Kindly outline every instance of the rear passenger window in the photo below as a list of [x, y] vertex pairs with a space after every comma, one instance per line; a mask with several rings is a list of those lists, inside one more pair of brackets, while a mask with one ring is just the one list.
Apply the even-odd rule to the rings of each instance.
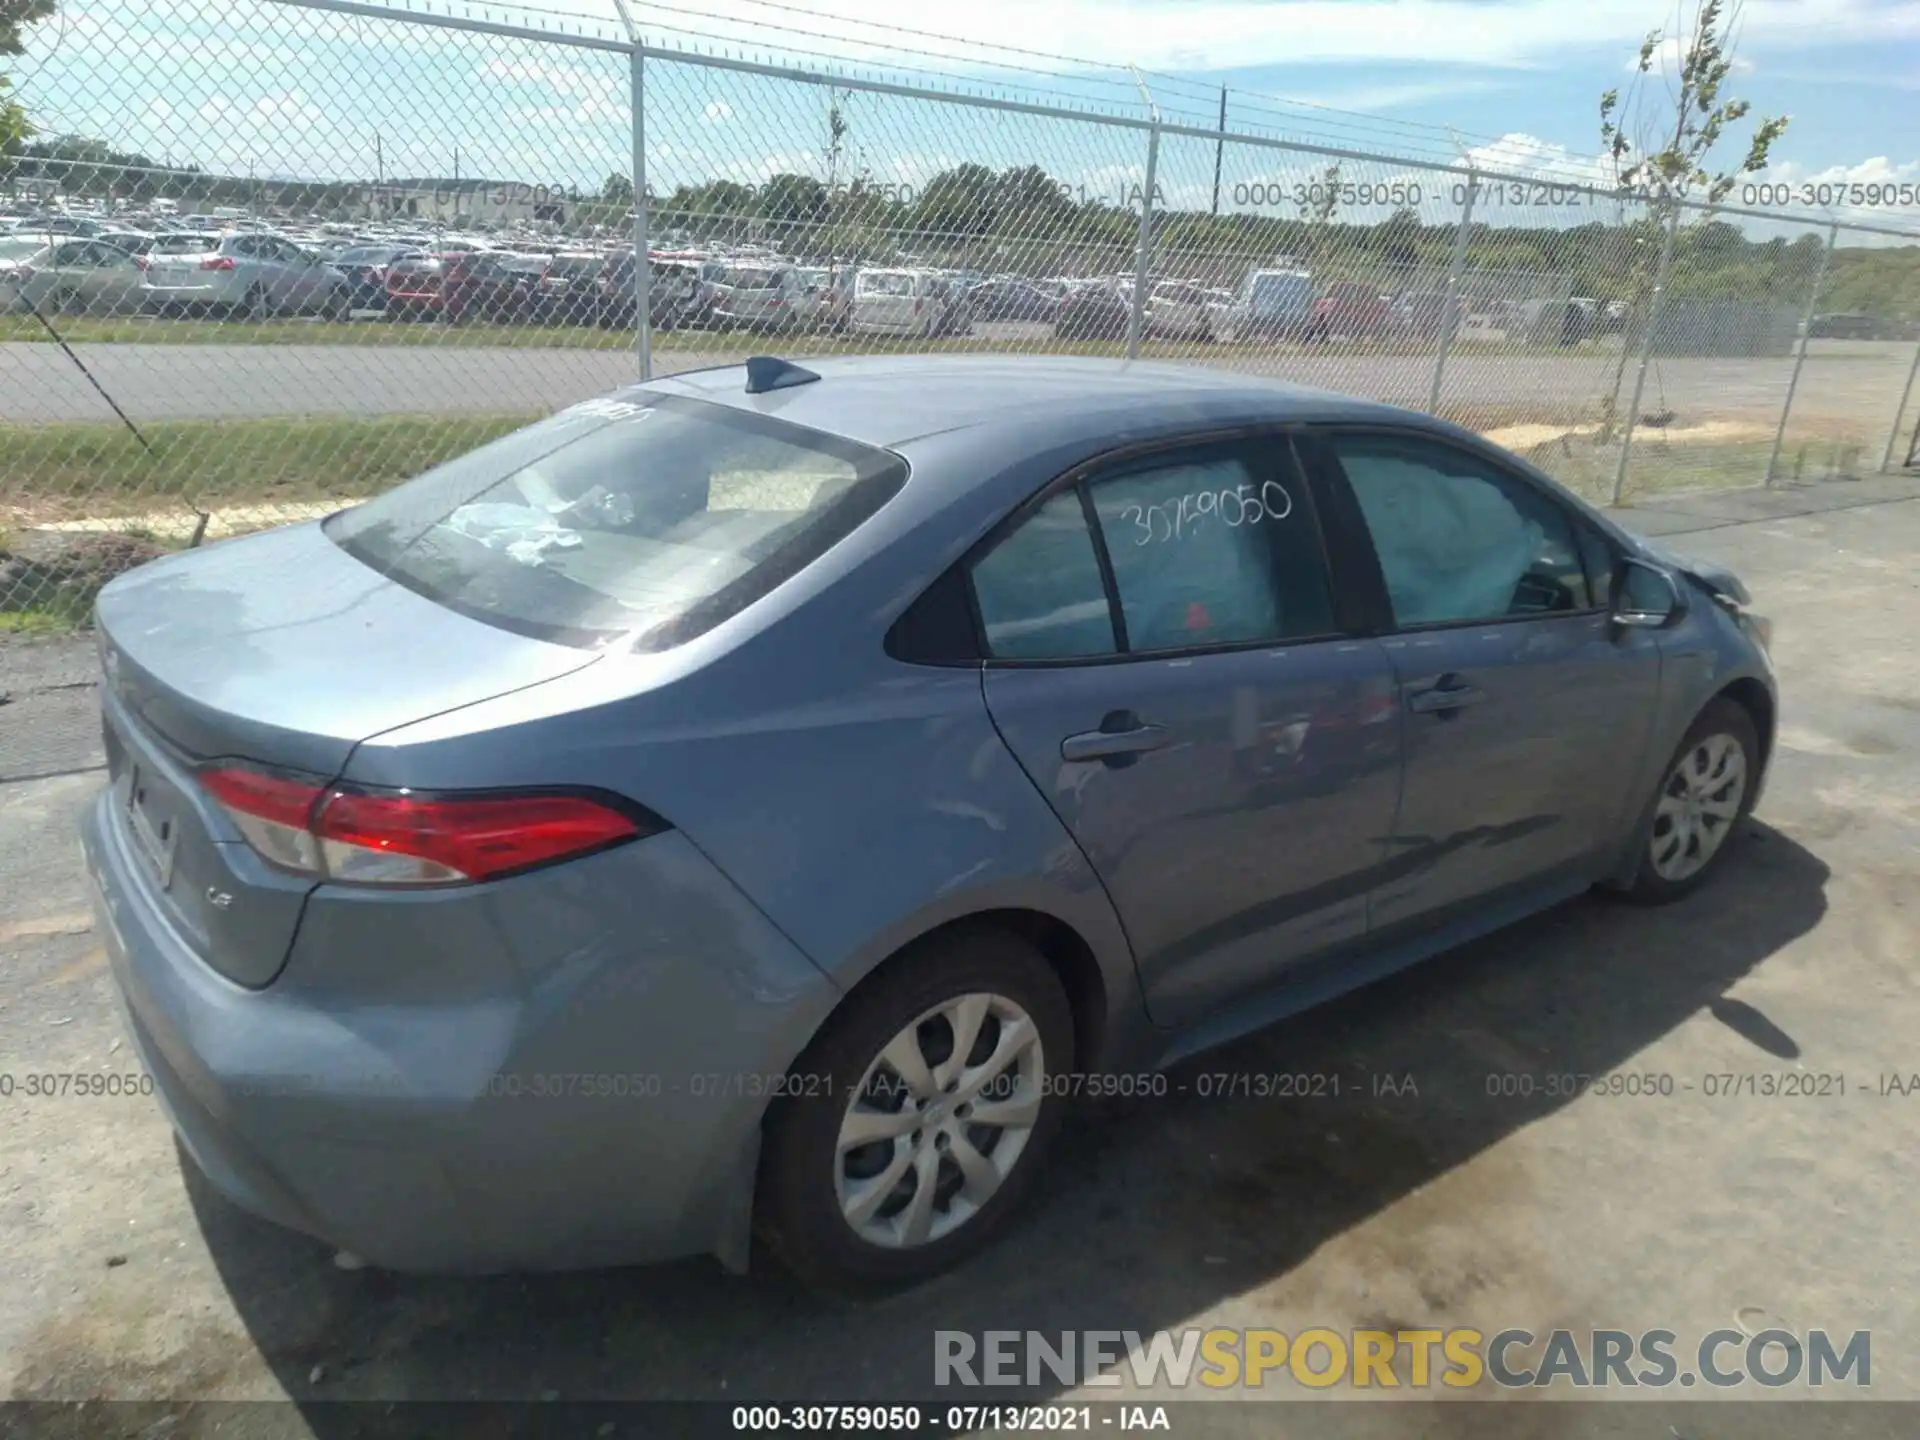
[[1314, 524], [1285, 481], [1254, 471], [1238, 451], [1216, 451], [1155, 460], [1092, 483], [1090, 490], [1112, 564], [1130, 651], [1150, 651], [1229, 643], [1295, 639], [1331, 633], [1335, 628], [1326, 570]]
[[1064, 659], [1111, 654], [1117, 649], [1106, 590], [1078, 490], [1070, 489], [1050, 498], [1012, 533], [973, 565], [972, 580], [988, 656], [1006, 659]]

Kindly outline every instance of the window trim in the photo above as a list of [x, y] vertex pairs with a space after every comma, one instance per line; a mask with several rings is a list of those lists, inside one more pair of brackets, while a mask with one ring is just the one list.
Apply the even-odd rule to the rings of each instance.
[[1620, 547], [1532, 476], [1493, 454], [1444, 434], [1419, 427], [1376, 422], [1306, 422], [1299, 427], [1303, 440], [1313, 453], [1320, 480], [1340, 495], [1342, 508], [1348, 511], [1343, 537], [1346, 547], [1360, 547], [1355, 581], [1374, 592], [1367, 598], [1375, 636], [1417, 635], [1490, 626], [1599, 617], [1611, 614], [1611, 606], [1592, 604], [1576, 609], [1402, 624], [1396, 619], [1376, 546], [1333, 440], [1340, 435], [1376, 436], [1431, 445], [1468, 458], [1528, 489], [1565, 518], [1591, 602], [1595, 587], [1577, 540], [1582, 529], [1593, 531], [1612, 552]]
[[1292, 423], [1263, 421], [1138, 442], [1105, 451], [1078, 463], [1049, 481], [998, 521], [952, 567], [963, 572], [980, 665], [988, 669], [1053, 669], [1160, 661], [1273, 650], [1357, 638], [1351, 629], [1341, 628], [1309, 636], [1228, 641], [1149, 650], [1120, 649], [1100, 655], [1047, 658], [996, 657], [990, 653], [973, 578], [975, 564], [1063, 490], [1078, 489], [1100, 569], [1116, 643], [1124, 647], [1128, 640], [1118, 587], [1090, 491], [1106, 471], [1159, 455], [1229, 445], [1249, 447], [1263, 440], [1272, 444], [1272, 469], [1275, 476], [1296, 478], [1303, 501], [1295, 497], [1312, 529], [1321, 556], [1336, 626], [1344, 619], [1339, 573], [1320, 520], [1321, 511], [1313, 477], [1303, 469], [1291, 443]]

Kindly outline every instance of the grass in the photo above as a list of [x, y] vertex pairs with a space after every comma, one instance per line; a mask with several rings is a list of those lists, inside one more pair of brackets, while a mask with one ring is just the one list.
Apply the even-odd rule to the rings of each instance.
[[173, 505], [207, 508], [237, 504], [256, 506], [364, 497], [527, 423], [534, 414], [432, 416], [328, 417], [150, 422], [142, 427], [152, 451], [145, 450], [123, 426], [95, 423], [0, 425], [0, 452], [6, 463], [0, 475], [0, 506], [38, 524], [80, 515], [159, 512]]

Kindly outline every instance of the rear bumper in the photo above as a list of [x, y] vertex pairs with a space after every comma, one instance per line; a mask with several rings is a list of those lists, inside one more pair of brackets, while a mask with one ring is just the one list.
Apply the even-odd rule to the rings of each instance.
[[241, 1207], [393, 1270], [470, 1273], [642, 1263], [710, 1252], [743, 1266], [761, 1119], [772, 1086], [830, 1010], [838, 992], [684, 837], [672, 832], [554, 869], [471, 889], [381, 897], [324, 886], [313, 895], [285, 972], [264, 991], [238, 987], [206, 965], [147, 897], [111, 790], [86, 814], [82, 837], [98, 920], [132, 1036], [179, 1137], [214, 1186]]

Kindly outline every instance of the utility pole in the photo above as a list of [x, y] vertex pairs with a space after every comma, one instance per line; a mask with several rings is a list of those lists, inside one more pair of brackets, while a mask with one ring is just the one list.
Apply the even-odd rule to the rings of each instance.
[[459, 148], [456, 144], [453, 149], [453, 163], [452, 178], [454, 222], [458, 224], [460, 220], [460, 195]]
[[1211, 213], [1217, 217], [1219, 213], [1220, 192], [1225, 130], [1227, 114], [1227, 88], [1223, 85], [1220, 91], [1220, 100], [1218, 126], [1219, 136], [1216, 142], [1216, 159], [1213, 178]]

